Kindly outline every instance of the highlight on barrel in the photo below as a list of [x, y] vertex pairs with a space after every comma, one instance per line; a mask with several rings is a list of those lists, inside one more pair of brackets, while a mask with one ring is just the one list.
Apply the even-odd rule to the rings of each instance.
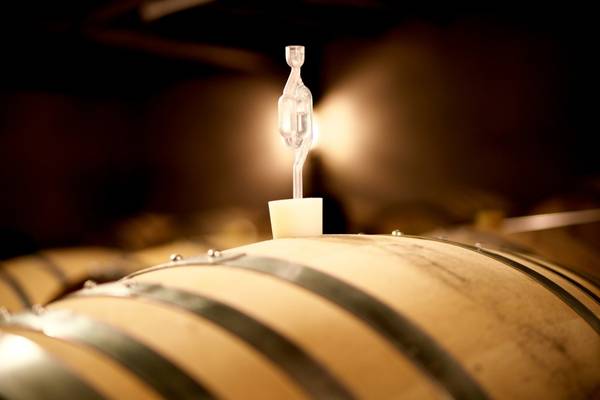
[[600, 290], [585, 279], [542, 260], [513, 252], [470, 246], [438, 239], [396, 236], [339, 235], [266, 241], [221, 252], [213, 251], [204, 256], [174, 257], [172, 261], [135, 273], [118, 282], [90, 286], [34, 312], [10, 315], [5, 312], [0, 327], [0, 398], [37, 398], [16, 390], [10, 378], [22, 360], [12, 343], [16, 337], [34, 347], [41, 356], [30, 360], [24, 378], [32, 388], [49, 384], [49, 378], [33, 373], [59, 365], [57, 385], [47, 398], [60, 398], [57, 393], [72, 385], [74, 393], [93, 393], [104, 398], [347, 399], [417, 399], [440, 398], [467, 399], [588, 399], [600, 388]]

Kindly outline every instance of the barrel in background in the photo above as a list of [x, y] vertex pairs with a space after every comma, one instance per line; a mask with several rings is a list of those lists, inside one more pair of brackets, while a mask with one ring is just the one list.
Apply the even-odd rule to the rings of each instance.
[[45, 251], [0, 262], [0, 306], [11, 312], [22, 310], [37, 305], [43, 305], [81, 288], [85, 281], [106, 282], [118, 279], [130, 273], [168, 260], [171, 255], [176, 253], [191, 255], [204, 253], [208, 247], [204, 244], [185, 240], [181, 240], [136, 251], [125, 252], [117, 249], [100, 247], [90, 247], [55, 249]]

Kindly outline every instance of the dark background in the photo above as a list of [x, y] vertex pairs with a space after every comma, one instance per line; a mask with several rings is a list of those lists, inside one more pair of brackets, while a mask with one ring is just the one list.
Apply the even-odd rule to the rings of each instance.
[[320, 136], [306, 169], [307, 193], [327, 196], [326, 230], [332, 232], [379, 232], [393, 225], [417, 232], [444, 225], [469, 222], [482, 209], [498, 209], [510, 216], [552, 210], [597, 207], [600, 189], [595, 112], [597, 34], [590, 10], [570, 8], [438, 9], [417, 8], [390, 1], [152, 1], [60, 1], [3, 5], [0, 39], [0, 259], [44, 248], [94, 243], [120, 245], [124, 225], [148, 215], [165, 217], [171, 237], [220, 228], [192, 221], [219, 221], [242, 216], [259, 232], [268, 233], [267, 200], [291, 196], [291, 157], [277, 135], [276, 103], [289, 72], [284, 57], [285, 44], [306, 45], [303, 79], [312, 92]]

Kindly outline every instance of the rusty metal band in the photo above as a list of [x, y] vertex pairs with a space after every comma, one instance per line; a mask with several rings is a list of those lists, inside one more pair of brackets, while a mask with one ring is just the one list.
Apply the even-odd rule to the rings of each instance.
[[545, 264], [531, 257], [515, 252], [510, 251], [503, 249], [502, 251], [511, 255], [518, 258], [522, 259], [563, 278], [583, 292], [593, 300], [600, 306], [600, 296], [599, 296], [588, 288], [573, 278], [548, 264]]
[[37, 257], [43, 262], [47, 270], [59, 280], [63, 286], [68, 285], [69, 281], [65, 273], [57, 263], [55, 263], [53, 259], [48, 255], [44, 253], [40, 252], [41, 253], [37, 253]]
[[347, 389], [337, 381], [326, 368], [321, 365], [296, 344], [262, 323], [230, 306], [205, 296], [174, 288], [160, 285], [141, 282], [130, 282], [100, 285], [77, 292], [74, 296], [89, 296], [94, 297], [101, 296], [131, 298], [135, 298], [162, 303], [181, 309], [208, 320], [226, 330], [259, 352], [282, 370], [308, 394], [313, 398], [326, 399], [352, 399], [353, 397]]
[[310, 267], [279, 259], [238, 254], [226, 254], [221, 257], [192, 257], [181, 261], [164, 264], [147, 270], [134, 273], [130, 277], [162, 269], [190, 266], [208, 266], [238, 268], [265, 274], [285, 281], [300, 287], [329, 301], [352, 314], [384, 338], [400, 352], [413, 362], [436, 385], [450, 397], [456, 399], [488, 399], [489, 397], [481, 387], [450, 354], [425, 332], [404, 316], [394, 310], [389, 306], [358, 288], [344, 281]]
[[103, 397], [73, 374], [60, 363], [52, 357], [39, 345], [27, 338], [13, 334], [3, 333], [0, 336], [0, 398], [15, 400], [31, 400], [46, 399], [50, 400], [79, 399], [99, 400]]
[[19, 299], [22, 305], [27, 308], [32, 306], [31, 300], [19, 282], [7, 271], [3, 269], [3, 265], [0, 263], [0, 280], [4, 281], [15, 293]]
[[559, 285], [545, 276], [521, 263], [491, 251], [486, 250], [481, 247], [472, 246], [462, 243], [437, 238], [407, 235], [404, 235], [397, 238], [408, 238], [438, 242], [472, 251], [483, 255], [500, 262], [524, 274], [541, 285], [562, 301], [581, 317], [600, 336], [600, 319], [586, 306], [575, 297]]
[[43, 333], [47, 336], [83, 344], [95, 349], [113, 359], [141, 378], [148, 385], [152, 387], [165, 398], [172, 399], [207, 399], [214, 398], [208, 390], [172, 363], [143, 344], [107, 324], [64, 310], [50, 310], [40, 314], [26, 313], [18, 314], [10, 317], [2, 324], [24, 328]]

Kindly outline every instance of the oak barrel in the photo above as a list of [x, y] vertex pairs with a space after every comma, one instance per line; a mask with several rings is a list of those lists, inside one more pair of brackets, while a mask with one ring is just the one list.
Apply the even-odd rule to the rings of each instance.
[[205, 250], [206, 246], [193, 242], [181, 240], [132, 252], [124, 252], [120, 250], [106, 247], [81, 247], [52, 249], [43, 251], [36, 254], [18, 257], [0, 262], [0, 307], [12, 312], [24, 309], [36, 305], [43, 305], [75, 290], [81, 288], [85, 281], [90, 280], [103, 282], [120, 278], [138, 269], [148, 267], [168, 259], [169, 255], [176, 252], [200, 252]]
[[[334, 235], [315, 238], [273, 240], [201, 256], [186, 257], [132, 274], [122, 281], [87, 288], [37, 311], [4, 316], [0, 338], [0, 399], [59, 398], [66, 388], [72, 388], [71, 398], [153, 399], [162, 398], [289, 399], [418, 399], [441, 398], [470, 399], [589, 399], [600, 385], [600, 290], [584, 279], [537, 258], [437, 239], [401, 236]], [[13, 376], [21, 376], [27, 391], [22, 393]]]

